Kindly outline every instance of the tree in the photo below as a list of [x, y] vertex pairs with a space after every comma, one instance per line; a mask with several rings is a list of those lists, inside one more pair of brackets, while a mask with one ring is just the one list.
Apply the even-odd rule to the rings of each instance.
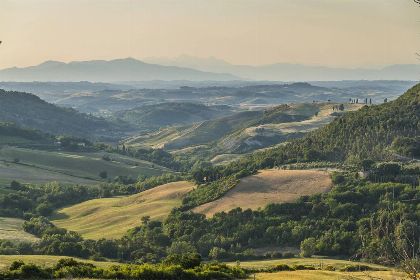
[[[368, 220], [364, 221], [365, 225], [359, 229], [362, 247], [360, 250], [362, 256], [368, 259], [376, 261], [380, 260], [384, 264], [397, 266], [407, 275], [408, 279], [417, 280], [420, 272], [420, 245], [419, 226], [416, 221], [407, 220], [406, 209], [403, 205], [393, 203], [392, 210], [390, 205], [387, 209], [379, 211]], [[386, 202], [391, 205], [391, 200]]]
[[300, 247], [300, 255], [307, 258], [312, 256], [315, 252], [316, 248], [316, 242], [315, 238], [311, 237], [312, 238], [308, 238], [302, 241]]
[[192, 254], [196, 254], [197, 252], [196, 248], [189, 243], [185, 241], [177, 241], [172, 243], [167, 252], [170, 255], [175, 255]]
[[109, 176], [108, 175], [107, 171], [102, 171], [99, 173], [99, 177], [103, 179], [105, 179]]
[[141, 219], [142, 224], [147, 225], [150, 221], [150, 216], [142, 216]]
[[52, 207], [46, 203], [40, 203], [36, 208], [36, 212], [42, 216], [49, 216], [53, 211]]

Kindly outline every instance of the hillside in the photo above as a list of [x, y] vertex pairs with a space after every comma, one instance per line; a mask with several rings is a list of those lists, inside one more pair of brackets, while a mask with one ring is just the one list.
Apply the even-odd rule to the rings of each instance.
[[157, 220], [163, 220], [170, 212], [175, 207], [180, 205], [182, 198], [186, 193], [194, 188], [194, 184], [184, 181], [165, 184], [132, 196], [109, 198], [96, 199], [85, 202], [60, 210], [53, 221], [55, 225], [80, 233], [83, 237], [95, 239], [106, 238], [114, 239], [123, 236], [128, 230], [141, 224], [141, 217], [148, 216], [152, 219]]
[[229, 80], [237, 80], [238, 78], [230, 74], [225, 74], [205, 72], [189, 68], [169, 66], [164, 66], [146, 63], [132, 58], [118, 59], [107, 61], [102, 60], [82, 61], [74, 61], [69, 63], [65, 63], [56, 61], [47, 61], [39, 65], [23, 68], [11, 68], [0, 70], [0, 81], [18, 81], [22, 82], [43, 81], [88, 81], [105, 82], [128, 81], [170, 80], [214, 80], [218, 81]]
[[19, 146], [23, 145], [28, 146], [39, 146], [50, 145], [54, 143], [54, 138], [51, 136], [36, 130], [30, 129], [25, 129], [18, 126], [12, 123], [4, 122], [0, 122], [0, 145], [19, 145]]
[[105, 171], [108, 179], [112, 179], [118, 176], [128, 176], [132, 178], [136, 178], [141, 175], [148, 176], [159, 175], [170, 170], [148, 162], [115, 154], [110, 154], [106, 157], [103, 156], [107, 153], [99, 152], [86, 153], [64, 152], [37, 150], [33, 149], [19, 148], [5, 146], [0, 148], [0, 184], [9, 184], [12, 180], [16, 180], [26, 183], [41, 183], [53, 181], [59, 181], [64, 183], [83, 184], [97, 184], [105, 179], [100, 177], [100, 173]]
[[204, 204], [193, 209], [194, 212], [201, 213], [211, 217], [216, 213], [224, 211], [225, 212], [239, 207], [245, 210], [249, 208], [255, 210], [259, 208], [264, 208], [267, 204], [276, 203], [291, 202], [296, 200], [302, 196], [312, 195], [318, 193], [322, 193], [327, 191], [331, 188], [332, 184], [329, 174], [327, 172], [310, 170], [281, 170], [274, 169], [270, 170], [261, 170], [258, 174], [249, 176], [241, 179], [238, 185], [231, 189], [222, 197], [214, 201]]
[[35, 129], [57, 135], [67, 135], [83, 137], [100, 137], [106, 139], [111, 139], [116, 136], [123, 133], [124, 129], [124, 124], [116, 125], [108, 122], [103, 119], [80, 113], [72, 109], [65, 109], [46, 102], [34, 95], [28, 93], [16, 92], [11, 92], [0, 90], [0, 121], [5, 122], [11, 122], [25, 128]]
[[168, 102], [138, 107], [130, 110], [122, 111], [115, 113], [115, 117], [123, 120], [137, 127], [137, 128], [146, 130], [157, 129], [168, 126], [173, 126], [186, 125], [211, 119], [224, 116], [232, 113], [230, 107], [226, 106], [208, 106], [197, 103], [192, 103]]
[[189, 126], [163, 129], [157, 132], [152, 133], [131, 138], [127, 143], [129, 145], [149, 145], [153, 147], [160, 147], [171, 150], [180, 149], [198, 145], [208, 145], [213, 142], [221, 140], [229, 135], [240, 132], [250, 127], [271, 123], [278, 123], [298, 121], [304, 120], [317, 113], [319, 109], [316, 105], [306, 105], [296, 106], [299, 108], [294, 108], [287, 105], [281, 105], [276, 107], [265, 110], [254, 110], [237, 112], [231, 115], [206, 121]]
[[380, 159], [393, 153], [390, 149], [394, 141], [402, 137], [413, 138], [418, 135], [420, 128], [420, 83], [409, 90], [395, 101], [375, 106], [365, 107], [355, 112], [350, 112], [337, 119], [330, 124], [314, 132], [295, 144], [313, 150], [321, 151], [321, 157], [340, 159], [348, 159], [352, 157], [363, 158], [368, 158], [368, 157]]

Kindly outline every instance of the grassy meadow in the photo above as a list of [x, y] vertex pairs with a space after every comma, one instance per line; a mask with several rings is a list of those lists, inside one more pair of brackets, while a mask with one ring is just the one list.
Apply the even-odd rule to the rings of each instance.
[[0, 240], [22, 241], [29, 242], [33, 242], [38, 240], [38, 238], [24, 231], [22, 227], [24, 220], [15, 218], [12, 218], [0, 217]]
[[129, 176], [136, 178], [140, 175], [150, 176], [159, 175], [170, 170], [145, 161], [139, 160], [115, 154], [107, 154], [109, 160], [103, 159], [105, 153], [77, 153], [45, 151], [19, 148], [5, 146], [0, 149], [0, 184], [14, 180], [20, 181], [26, 183], [39, 183], [51, 181], [59, 181], [64, 183], [85, 184], [97, 184], [101, 179], [98, 174], [103, 171], [107, 172], [108, 178], [113, 178], [116, 176]]
[[141, 224], [140, 218], [144, 216], [150, 216], [151, 219], [160, 220], [164, 219], [174, 207], [181, 205], [182, 197], [188, 192], [194, 188], [194, 184], [186, 181], [181, 181], [162, 185], [134, 195], [109, 198], [95, 199], [71, 206], [60, 210], [52, 222], [57, 226], [80, 233], [83, 237], [93, 239], [108, 238], [110, 239], [122, 237], [128, 230]]

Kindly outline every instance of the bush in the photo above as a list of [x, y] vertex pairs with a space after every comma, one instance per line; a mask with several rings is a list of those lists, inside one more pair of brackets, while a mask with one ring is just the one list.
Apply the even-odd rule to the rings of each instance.
[[372, 268], [366, 265], [347, 265], [340, 269], [340, 271], [346, 272], [350, 272], [365, 271], [373, 270]]
[[334, 266], [328, 265], [322, 269], [325, 269], [323, 270], [331, 271], [335, 271], [336, 269]]
[[284, 253], [283, 254], [283, 258], [294, 258], [295, 256], [295, 254], [291, 252], [286, 252]]
[[103, 179], [105, 179], [109, 176], [108, 175], [107, 171], [102, 171], [99, 173], [99, 177]]
[[315, 270], [317, 269], [313, 266], [309, 265], [294, 265], [291, 267], [295, 270]]
[[301, 242], [300, 249], [301, 250], [300, 255], [303, 257], [311, 257], [315, 252], [316, 246], [316, 242], [315, 238], [311, 237], [306, 239]]
[[272, 268], [273, 273], [274, 272], [281, 271], [294, 271], [295, 269], [288, 265], [284, 264], [279, 264]]

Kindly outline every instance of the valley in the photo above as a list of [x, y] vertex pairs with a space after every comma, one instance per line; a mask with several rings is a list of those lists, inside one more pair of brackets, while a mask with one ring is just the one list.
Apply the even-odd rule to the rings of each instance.
[[296, 1], [248, 0], [244, 1], [80, 0], [0, 1], [0, 280], [299, 280], [420, 280], [420, 39], [417, 19], [420, 0], [394, 1], [337, 1], [327, 0]]
[[[140, 101], [148, 93], [154, 100], [140, 104], [134, 100], [100, 112], [79, 113], [75, 110], [53, 105], [26, 93], [16, 93], [17, 97], [40, 107], [43, 112], [37, 120], [22, 107], [15, 106], [13, 118], [9, 108], [0, 126], [0, 265], [4, 269], [20, 256], [24, 262], [47, 266], [63, 266], [84, 267], [83, 277], [90, 277], [92, 268], [101, 278], [114, 273], [111, 264], [120, 267], [126, 275], [147, 269], [158, 274], [169, 265], [179, 265], [180, 273], [187, 273], [189, 262], [194, 263], [194, 272], [203, 275], [214, 269], [240, 279], [255, 275], [257, 279], [336, 279], [342, 277], [404, 279], [403, 269], [390, 261], [377, 264], [376, 260], [388, 257], [380, 252], [385, 249], [371, 250], [379, 244], [375, 231], [383, 217], [392, 228], [403, 227], [403, 231], [394, 230], [389, 234], [390, 242], [401, 238], [402, 231], [410, 241], [413, 237], [406, 232], [418, 217], [415, 211], [418, 194], [418, 163], [410, 159], [418, 157], [419, 85], [415, 86], [393, 101], [371, 103], [370, 98], [358, 99], [331, 96], [336, 89], [329, 89], [304, 83], [263, 86], [249, 85], [240, 88], [180, 88], [193, 102], [177, 99], [177, 89], [144, 90], [138, 97]], [[276, 91], [284, 91], [284, 99], [305, 96], [301, 102], [270, 103]], [[127, 91], [118, 97], [124, 99], [139, 89], [123, 89]], [[125, 269], [123, 263], [134, 263], [130, 271]], [[3, 96], [13, 99], [15, 93], [4, 92]], [[389, 208], [391, 190], [394, 209]], [[361, 243], [359, 232], [363, 233], [366, 243]], [[58, 115], [58, 122], [50, 120], [53, 115]], [[79, 101], [89, 95], [77, 95]], [[59, 260], [70, 256], [75, 260]], [[220, 262], [212, 268], [212, 261]], [[108, 95], [115, 97], [113, 89]]]

